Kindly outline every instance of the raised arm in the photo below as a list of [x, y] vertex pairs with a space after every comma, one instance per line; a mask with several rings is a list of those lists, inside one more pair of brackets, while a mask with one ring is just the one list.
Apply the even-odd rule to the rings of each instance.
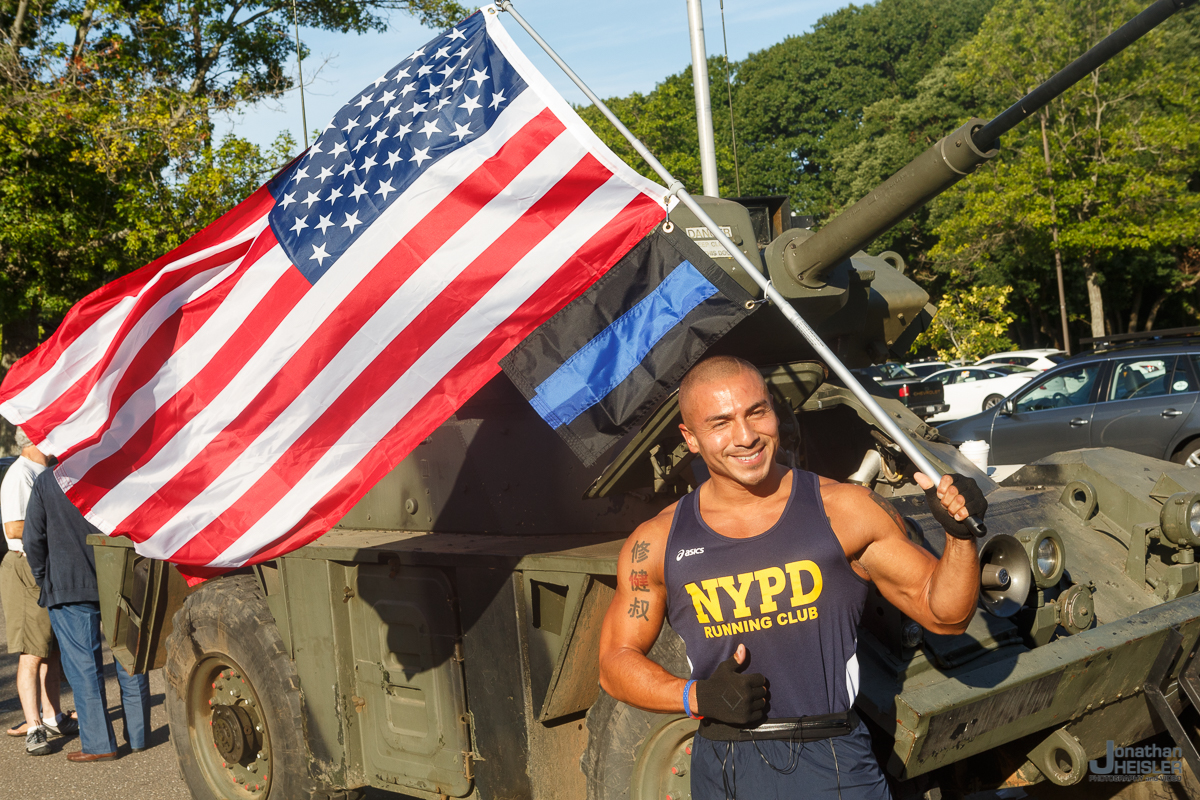
[[[979, 589], [979, 568], [974, 540], [947, 535], [941, 559], [908, 539], [903, 520], [892, 505], [868, 489], [851, 486], [838, 486], [836, 501], [828, 509], [835, 531], [843, 542], [855, 542], [850, 549], [860, 570], [874, 582], [882, 595], [902, 612], [933, 633], [956, 634], [965, 630], [975, 611]], [[935, 501], [955, 520], [965, 519], [968, 514], [966, 501], [953, 485], [950, 476], [944, 476]], [[921, 474], [919, 481], [924, 489], [931, 487], [932, 483]], [[981, 516], [986, 505], [981, 496], [982, 508], [972, 507], [971, 512]]]

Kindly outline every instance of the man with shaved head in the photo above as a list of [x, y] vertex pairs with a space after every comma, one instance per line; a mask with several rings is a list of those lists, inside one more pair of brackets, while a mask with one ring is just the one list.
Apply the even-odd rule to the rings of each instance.
[[[617, 592], [604, 620], [600, 653], [600, 684], [615, 698], [651, 712], [684, 714], [702, 720], [692, 750], [691, 787], [693, 800], [811, 797], [888, 798], [888, 785], [870, 749], [870, 735], [853, 710], [859, 679], [855, 637], [870, 581], [897, 608], [928, 631], [941, 634], [963, 633], [974, 612], [979, 586], [975, 543], [963, 520], [983, 514], [987, 503], [971, 479], [947, 475], [938, 486], [918, 472], [933, 514], [948, 533], [941, 560], [910, 541], [896, 509], [868, 488], [842, 483], [778, 463], [779, 425], [765, 380], [752, 364], [732, 356], [703, 359], [686, 375], [680, 387], [681, 431], [690, 450], [702, 458], [711, 476], [694, 491], [634, 531], [620, 553]], [[666, 618], [685, 642], [691, 676], [676, 678], [647, 657]]]

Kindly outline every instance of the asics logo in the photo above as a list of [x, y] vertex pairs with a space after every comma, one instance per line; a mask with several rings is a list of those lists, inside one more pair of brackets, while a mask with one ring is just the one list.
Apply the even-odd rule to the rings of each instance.
[[681, 549], [678, 553], [676, 558], [677, 562], [688, 556], [703, 554], [705, 549], [702, 546], [701, 548], [685, 549], [687, 550]]

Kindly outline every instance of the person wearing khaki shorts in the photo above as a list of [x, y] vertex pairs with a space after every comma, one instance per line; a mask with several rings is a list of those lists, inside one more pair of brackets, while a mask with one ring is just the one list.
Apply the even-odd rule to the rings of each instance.
[[17, 442], [22, 454], [5, 474], [0, 487], [0, 515], [9, 552], [0, 565], [0, 602], [4, 611], [9, 653], [18, 653], [17, 691], [25, 717], [25, 725], [8, 730], [9, 735], [26, 737], [26, 753], [33, 755], [46, 755], [53, 752], [47, 741], [48, 734], [66, 735], [78, 731], [77, 721], [61, 713], [59, 693], [61, 674], [56, 644], [47, 610], [38, 605], [40, 592], [25, 557], [22, 539], [26, 509], [34, 478], [49, 466], [49, 459], [35, 447], [22, 430], [17, 428]]
[[48, 661], [57, 649], [47, 610], [38, 606], [39, 590], [23, 552], [10, 553], [0, 564], [0, 599], [4, 610], [9, 654], [26, 654]]

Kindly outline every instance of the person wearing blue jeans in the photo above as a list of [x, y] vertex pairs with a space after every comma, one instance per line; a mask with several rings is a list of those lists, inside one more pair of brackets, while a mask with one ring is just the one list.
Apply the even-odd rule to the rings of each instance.
[[[24, 536], [27, 560], [41, 593], [38, 604], [49, 609], [50, 621], [59, 642], [63, 670], [74, 691], [82, 750], [66, 755], [73, 763], [116, 759], [117, 744], [112, 724], [108, 717], [103, 668], [100, 612], [93, 549], [85, 543], [89, 533], [99, 533], [68, 500], [49, 468], [35, 478], [26, 513]], [[134, 752], [145, 749], [150, 707], [148, 675], [129, 675], [119, 662], [115, 662], [124, 711], [126, 741]]]
[[[99, 603], [75, 602], [52, 606], [49, 610], [52, 625], [59, 640], [63, 670], [74, 692], [75, 704], [79, 714], [82, 754], [99, 756], [94, 761], [116, 756], [117, 746], [113, 725], [108, 718], [101, 643], [101, 621]], [[143, 674], [131, 676], [114, 658], [120, 689], [125, 722], [125, 736], [132, 751], [136, 752], [146, 749], [146, 734], [149, 728], [150, 696], [147, 676]]]

